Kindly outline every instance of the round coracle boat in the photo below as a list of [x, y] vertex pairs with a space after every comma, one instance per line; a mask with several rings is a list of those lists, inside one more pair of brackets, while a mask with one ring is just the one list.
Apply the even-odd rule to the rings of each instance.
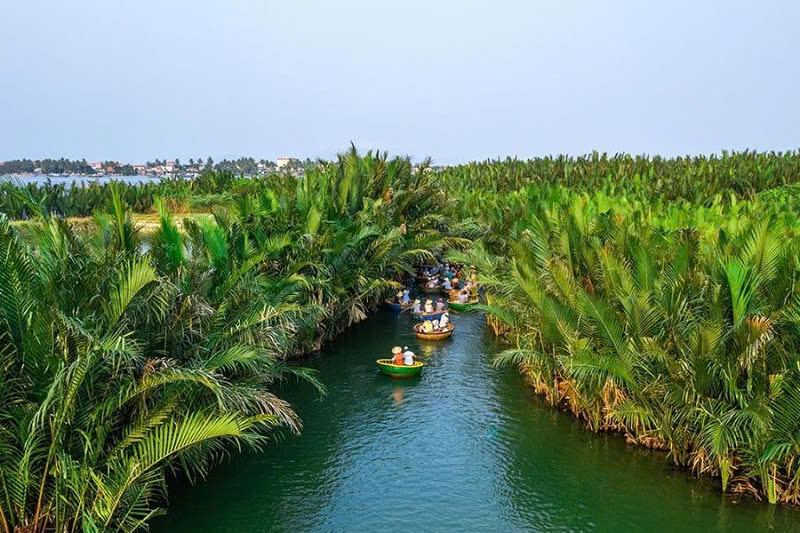
[[451, 322], [443, 330], [435, 330], [429, 333], [425, 333], [423, 330], [423, 324], [417, 324], [413, 328], [417, 337], [423, 340], [442, 340], [451, 336], [455, 327]]
[[379, 368], [382, 373], [397, 378], [405, 378], [419, 375], [421, 369], [425, 364], [419, 361], [415, 361], [413, 365], [396, 365], [392, 363], [392, 359], [377, 359], [376, 362]]
[[466, 311], [470, 309], [475, 305], [479, 303], [479, 299], [473, 299], [466, 302], [450, 301], [446, 302], [449, 308], [457, 311]]
[[385, 299], [385, 303], [388, 309], [393, 310], [391, 311], [399, 312], [411, 306], [411, 303], [405, 305], [403, 304], [394, 302], [392, 299]]
[[418, 291], [423, 293], [432, 294], [437, 294], [442, 292], [443, 290], [441, 285], [437, 285], [436, 287], [430, 287], [424, 286], [418, 287]]
[[438, 312], [428, 313], [424, 312], [422, 313], [414, 313], [413, 315], [416, 319], [420, 321], [431, 320], [431, 321], [435, 320], [439, 320], [444, 313], [445, 312]]

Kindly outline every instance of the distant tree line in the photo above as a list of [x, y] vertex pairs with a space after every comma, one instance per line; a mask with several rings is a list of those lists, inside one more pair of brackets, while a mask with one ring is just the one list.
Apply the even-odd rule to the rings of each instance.
[[37, 160], [23, 159], [8, 161], [0, 163], [0, 174], [17, 174], [39, 172], [46, 174], [59, 174], [63, 173], [84, 174], [94, 174], [94, 169], [83, 159], [79, 161], [61, 158], [59, 159], [47, 159]]
[[[273, 172], [277, 169], [276, 162], [264, 159], [257, 160], [251, 157], [243, 157], [233, 160], [224, 159], [216, 164], [210, 156], [205, 159], [201, 158], [190, 158], [186, 164], [182, 164], [180, 159], [174, 159], [173, 166], [175, 171], [189, 171], [214, 170], [218, 172], [230, 172], [237, 175], [254, 175]], [[23, 159], [7, 161], [0, 164], [0, 174], [23, 174], [30, 173], [53, 174], [95, 174], [95, 170], [83, 159], [79, 161], [62, 158], [37, 160]], [[137, 174], [136, 168], [129, 164], [123, 164], [113, 161], [106, 161], [102, 163], [105, 173], [128, 176]], [[293, 159], [285, 169], [289, 170], [301, 170], [309, 168], [316, 163], [307, 157], [305, 160]], [[155, 159], [146, 163], [145, 168], [150, 169], [165, 166], [168, 160]]]

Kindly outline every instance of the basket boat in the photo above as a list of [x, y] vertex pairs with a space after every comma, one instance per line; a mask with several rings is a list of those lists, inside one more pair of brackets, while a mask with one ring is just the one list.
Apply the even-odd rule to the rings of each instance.
[[423, 325], [422, 324], [418, 324], [414, 326], [414, 330], [416, 335], [419, 339], [426, 340], [442, 340], [447, 338], [451, 336], [455, 327], [451, 322], [445, 328], [443, 331], [436, 331], [429, 333], [424, 333], [422, 329]]
[[424, 363], [417, 361], [412, 365], [397, 365], [393, 364], [391, 359], [377, 359], [376, 362], [381, 372], [392, 377], [399, 378], [404, 378], [416, 376], [420, 373]]

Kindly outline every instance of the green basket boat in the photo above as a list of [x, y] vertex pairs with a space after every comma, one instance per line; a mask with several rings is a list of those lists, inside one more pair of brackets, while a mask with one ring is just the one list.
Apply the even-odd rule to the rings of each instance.
[[404, 378], [418, 376], [421, 370], [424, 365], [421, 361], [416, 361], [413, 366], [401, 365], [397, 365], [393, 364], [391, 359], [378, 359], [376, 361], [382, 373], [397, 378]]
[[480, 302], [476, 299], [475, 299], [465, 303], [460, 303], [456, 301], [448, 301], [447, 304], [450, 309], [458, 311], [466, 311], [470, 309], [475, 305]]

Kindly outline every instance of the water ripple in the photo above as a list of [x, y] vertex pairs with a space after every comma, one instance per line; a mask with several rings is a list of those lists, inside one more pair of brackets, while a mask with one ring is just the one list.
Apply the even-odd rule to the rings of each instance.
[[[174, 486], [169, 515], [153, 525], [156, 532], [242, 532], [355, 531], [374, 532], [435, 531], [731, 531], [800, 530], [796, 512], [747, 502], [736, 503], [720, 496], [712, 482], [692, 480], [685, 472], [671, 470], [663, 455], [628, 448], [619, 436], [588, 434], [579, 422], [545, 405], [527, 389], [512, 369], [494, 369], [489, 360], [500, 348], [487, 333], [482, 315], [455, 315], [456, 332], [447, 342], [419, 342], [411, 331], [410, 316], [382, 313], [348, 332], [336, 346], [307, 363], [319, 369], [330, 393], [320, 400], [311, 387], [294, 385], [281, 392], [293, 403], [304, 421], [304, 434], [298, 438], [288, 438], [260, 455], [242, 456], [216, 470], [208, 481], [197, 487]], [[427, 363], [420, 378], [396, 382], [378, 373], [373, 360], [386, 355], [393, 344], [410, 345]]]

